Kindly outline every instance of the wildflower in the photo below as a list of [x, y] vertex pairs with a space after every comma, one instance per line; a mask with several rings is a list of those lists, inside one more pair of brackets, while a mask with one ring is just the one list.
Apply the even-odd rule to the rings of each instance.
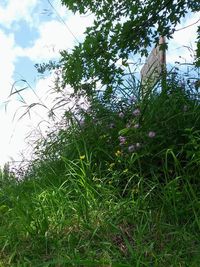
[[130, 153], [135, 151], [135, 145], [130, 145], [128, 148], [128, 150]]
[[133, 112], [134, 117], [135, 116], [139, 116], [141, 114], [140, 109], [135, 109]]
[[119, 115], [120, 118], [123, 118], [124, 117], [124, 113], [122, 112], [120, 112]]
[[119, 136], [120, 145], [121, 145], [125, 144], [126, 140], [127, 139], [123, 136]]
[[85, 155], [81, 155], [83, 156], [80, 156], [80, 160], [81, 160], [85, 159]]
[[117, 151], [116, 151], [115, 155], [118, 157], [123, 153], [119, 150]]
[[135, 96], [131, 96], [130, 98], [130, 102], [133, 103], [136, 101], [136, 97]]
[[154, 138], [156, 134], [154, 131], [150, 131], [148, 134], [148, 135], [150, 138]]
[[139, 128], [139, 124], [138, 123], [134, 125], [134, 128], [137, 129]]

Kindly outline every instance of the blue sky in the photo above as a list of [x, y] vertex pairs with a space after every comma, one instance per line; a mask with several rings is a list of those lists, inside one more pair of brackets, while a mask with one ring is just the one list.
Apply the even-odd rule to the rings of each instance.
[[[39, 101], [33, 91], [34, 90], [39, 98], [49, 107], [53, 105], [54, 95], [48, 96], [49, 89], [53, 86], [53, 77], [50, 76], [40, 79], [33, 64], [59, 58], [59, 51], [63, 49], [72, 49], [76, 41], [74, 35], [80, 42], [84, 37], [83, 33], [86, 27], [90, 25], [93, 20], [93, 16], [82, 16], [74, 15], [62, 7], [59, 0], [50, 0], [55, 10], [52, 9], [47, 0], [0, 0], [0, 60], [4, 63], [0, 65], [0, 122], [1, 126], [0, 137], [0, 165], [13, 158], [17, 160], [21, 158], [19, 151], [26, 148], [25, 138], [29, 132], [33, 129], [40, 134], [42, 130], [38, 125], [39, 121], [47, 119], [47, 110], [40, 108], [32, 111], [31, 118], [25, 117], [21, 120], [17, 120], [23, 112], [22, 104], [14, 97], [8, 98], [9, 93], [14, 82], [18, 81], [21, 79], [27, 80], [33, 90], [29, 89], [22, 93], [24, 100], [25, 98], [26, 105]], [[172, 65], [178, 59], [180, 55], [187, 60], [191, 60], [187, 49], [182, 45], [192, 45], [195, 49], [196, 30], [198, 23], [196, 25], [185, 30], [176, 32], [173, 40], [169, 43], [168, 63]], [[191, 15], [184, 19], [180, 28], [198, 20], [199, 14]], [[4, 110], [4, 103], [9, 100], [6, 113]], [[16, 83], [17, 90], [26, 84]], [[69, 30], [73, 31], [73, 36]]]

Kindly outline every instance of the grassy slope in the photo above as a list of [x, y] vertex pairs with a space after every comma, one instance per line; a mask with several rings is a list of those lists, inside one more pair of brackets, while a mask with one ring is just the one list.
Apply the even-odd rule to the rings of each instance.
[[[85, 124], [81, 128], [77, 125], [73, 126], [70, 131], [60, 131], [56, 142], [53, 143], [53, 150], [49, 151], [48, 144], [42, 152], [47, 156], [33, 164], [33, 168], [24, 181], [18, 183], [15, 179], [2, 177], [0, 195], [0, 247], [1, 251], [0, 266], [137, 266], [181, 266], [196, 267], [200, 266], [200, 244], [199, 240], [200, 220], [199, 170], [200, 150], [199, 140], [200, 110], [194, 101], [190, 100], [181, 93], [171, 95], [155, 96], [135, 106], [129, 105], [126, 111], [127, 117], [122, 118], [115, 112], [108, 113], [104, 108], [95, 106], [91, 117], [85, 113]], [[119, 147], [118, 132], [126, 138], [125, 144]], [[130, 153], [129, 146], [140, 142], [140, 148]], [[142, 113], [134, 117], [133, 112], [137, 107]], [[157, 135], [151, 139], [148, 135], [149, 131], [154, 131]], [[115, 127], [107, 127], [110, 122], [115, 122]], [[140, 124], [139, 130], [133, 127], [136, 123]], [[53, 156], [59, 151], [59, 159]], [[133, 123], [127, 128], [127, 122]], [[93, 122], [95, 112], [95, 118], [98, 123]]]

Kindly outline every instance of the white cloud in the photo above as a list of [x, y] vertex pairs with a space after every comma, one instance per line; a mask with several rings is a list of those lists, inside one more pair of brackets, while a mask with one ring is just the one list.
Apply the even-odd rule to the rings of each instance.
[[1, 61], [0, 68], [0, 86], [1, 90], [0, 91], [0, 106], [5, 100], [8, 96], [11, 90], [12, 86], [14, 82], [13, 75], [15, 71], [15, 63], [19, 55], [21, 54], [22, 48], [18, 46], [16, 46], [14, 35], [13, 33], [9, 34], [7, 34], [3, 31], [0, 28], [0, 57]]
[[27, 48], [23, 50], [22, 51], [22, 55], [25, 56], [29, 57], [30, 59], [34, 61], [38, 61], [49, 60], [49, 59], [59, 57], [59, 50], [73, 45], [73, 40], [72, 36], [67, 34], [66, 30], [64, 25], [57, 21], [51, 21], [43, 23], [40, 27], [39, 31], [40, 37], [35, 42], [33, 47]]
[[67, 49], [72, 49], [79, 41], [83, 40], [85, 28], [90, 25], [93, 20], [92, 16], [86, 17], [82, 17], [78, 16], [71, 16], [67, 19], [65, 25], [63, 21], [53, 20], [41, 23], [39, 29], [39, 38], [35, 42], [33, 46], [28, 48], [22, 49], [19, 51], [19, 55], [28, 57], [35, 62], [49, 60], [53, 58], [58, 58], [60, 54], [58, 53], [62, 50]]
[[[3, 64], [0, 65], [0, 104], [4, 102], [9, 94], [12, 86], [14, 82], [13, 75], [15, 71], [15, 62], [18, 57], [26, 56], [36, 62], [58, 57], [60, 50], [74, 47], [75, 39], [68, 29], [69, 27], [75, 36], [81, 40], [86, 27], [91, 23], [91, 17], [82, 18], [79, 16], [69, 16], [69, 12], [64, 15], [64, 7], [57, 9], [65, 19], [67, 26], [63, 23], [58, 21], [58, 18], [45, 22], [40, 23], [39, 33], [40, 37], [35, 42], [33, 46], [28, 48], [23, 49], [22, 47], [16, 46], [14, 33], [7, 34], [0, 29], [0, 57]], [[10, 160], [10, 156], [16, 160], [20, 160], [20, 151], [26, 148], [25, 138], [30, 131], [34, 129], [36, 134], [40, 133], [40, 129], [43, 134], [49, 123], [48, 114], [49, 109], [58, 101], [61, 96], [49, 93], [49, 89], [53, 86], [53, 77], [50, 76], [42, 80], [38, 80], [34, 86], [34, 90], [37, 94], [37, 97], [31, 90], [23, 91], [22, 94], [26, 104], [23, 109], [22, 105], [13, 95], [12, 100], [8, 105], [6, 114], [2, 108], [0, 110], [0, 124], [4, 126], [1, 130], [0, 146], [1, 150], [0, 157], [0, 165]], [[22, 19], [32, 24], [31, 11], [38, 0], [31, 0], [27, 1], [23, 0], [13, 0], [4, 5], [0, 5], [1, 24], [8, 27], [12, 25], [12, 29], [20, 27], [19, 23], [12, 24]], [[39, 103], [44, 103], [48, 108], [37, 105], [30, 110], [31, 117], [25, 116], [18, 122], [18, 118], [25, 112], [27, 107], [32, 103]], [[56, 113], [59, 119], [63, 113], [59, 109]], [[22, 88], [17, 83], [17, 89]], [[14, 122], [13, 117], [16, 113]], [[38, 25], [38, 19], [35, 23]], [[72, 101], [69, 105], [73, 105]], [[42, 122], [39, 127], [39, 122]], [[42, 102], [37, 98], [39, 97]]]
[[[30, 146], [28, 150], [27, 144], [25, 140], [29, 133], [33, 131], [38, 135], [40, 131], [44, 132], [48, 125], [48, 109], [38, 105], [30, 109], [30, 117], [28, 114], [28, 108], [32, 103], [36, 103], [45, 104], [49, 108], [52, 104], [52, 99], [48, 99], [44, 96], [48, 94], [47, 92], [52, 83], [52, 77], [47, 77], [46, 79], [40, 80], [37, 83], [35, 87], [35, 94], [30, 88], [20, 93], [25, 101], [25, 104], [16, 99], [15, 94], [11, 97], [6, 109], [6, 112], [1, 108], [0, 124], [5, 126], [1, 128], [0, 149], [1, 147], [0, 160], [0, 165], [2, 165], [13, 158], [17, 161], [22, 159], [20, 152], [25, 151], [26, 158], [30, 159], [31, 153]], [[20, 85], [16, 85], [16, 90], [20, 89], [27, 84], [23, 83]], [[24, 114], [25, 114], [21, 119], [20, 117]], [[39, 128], [39, 123], [42, 125]]]
[[169, 41], [169, 47], [167, 53], [167, 62], [171, 64], [173, 64], [177, 61], [185, 62], [189, 63], [194, 61], [194, 55], [196, 48], [197, 29], [200, 24], [200, 20], [197, 24], [196, 22], [200, 19], [199, 18], [200, 13], [198, 11], [198, 13], [190, 15], [187, 16], [184, 20], [184, 22], [177, 26], [177, 29], [182, 29], [175, 32], [171, 41]]
[[1, 87], [0, 94], [0, 101], [2, 102], [6, 97], [8, 95], [12, 85], [13, 81], [13, 80], [12, 76], [15, 68], [14, 63], [16, 56], [14, 46], [14, 36], [13, 34], [5, 35], [5, 33], [4, 32], [0, 30], [0, 57], [1, 61], [0, 68], [0, 89]]
[[[21, 92], [21, 96], [23, 97], [25, 103], [22, 103], [13, 96], [7, 106], [7, 111], [6, 113], [1, 110], [0, 123], [6, 126], [1, 128], [0, 148], [2, 152], [0, 155], [0, 165], [2, 165], [6, 162], [11, 160], [12, 157], [15, 161], [19, 161], [22, 159], [20, 151], [24, 151], [24, 155], [27, 160], [31, 159], [32, 149], [33, 148], [32, 143], [42, 136], [46, 136], [46, 131], [51, 130], [55, 127], [55, 122], [60, 123], [64, 113], [68, 109], [74, 107], [75, 101], [70, 96], [73, 90], [69, 87], [64, 89], [61, 93], [56, 93], [54, 89], [55, 85], [54, 81], [56, 77], [54, 73], [43, 79], [39, 79], [34, 86], [34, 90], [28, 89]], [[60, 105], [64, 104], [66, 105], [54, 110], [54, 120], [49, 118], [49, 111], [61, 100]], [[87, 102], [82, 97], [78, 102], [79, 107], [87, 108]], [[16, 86], [16, 89], [19, 90], [24, 87], [25, 87], [26, 83], [22, 83]], [[30, 109], [30, 117], [28, 114], [27, 109], [34, 103], [39, 103]], [[30, 137], [26, 140], [26, 137], [31, 133], [31, 139]], [[30, 145], [28, 146], [27, 142], [28, 140]], [[21, 118], [24, 113], [25, 115]]]
[[2, 5], [0, 2], [0, 19], [1, 17], [0, 25], [2, 25], [6, 27], [10, 27], [11, 26], [13, 22], [18, 22], [16, 21], [24, 20], [28, 22], [32, 22], [32, 18], [31, 14], [33, 10], [38, 2], [38, 0], [9, 0], [7, 3], [7, 5]]
[[64, 20], [66, 19], [68, 14], [69, 14], [69, 12], [66, 6], [61, 4], [61, 1], [59, 0], [52, 0], [50, 1], [51, 5], [49, 5], [49, 11], [50, 9], [53, 13], [54, 19], [59, 17], [58, 16], [58, 15], [64, 19]]

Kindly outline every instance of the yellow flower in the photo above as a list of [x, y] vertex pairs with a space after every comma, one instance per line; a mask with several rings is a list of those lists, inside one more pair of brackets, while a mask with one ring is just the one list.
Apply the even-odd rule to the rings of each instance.
[[85, 159], [85, 155], [81, 155], [83, 156], [80, 156], [80, 160], [81, 160]]
[[118, 157], [123, 153], [119, 150], [117, 151], [116, 151], [115, 155]]

